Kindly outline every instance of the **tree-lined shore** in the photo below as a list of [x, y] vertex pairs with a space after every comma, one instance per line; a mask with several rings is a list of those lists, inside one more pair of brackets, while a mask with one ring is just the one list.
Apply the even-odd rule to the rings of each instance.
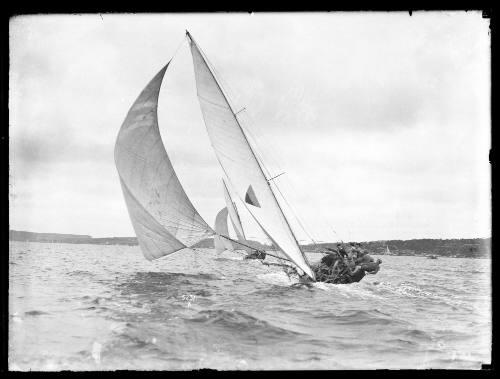
[[[361, 242], [364, 248], [378, 255], [407, 255], [422, 256], [435, 255], [439, 257], [460, 257], [487, 258], [491, 257], [491, 238], [476, 238], [474, 239], [427, 239], [393, 240], [373, 241]], [[23, 231], [9, 230], [9, 239], [13, 241], [56, 243], [90, 244], [111, 245], [138, 245], [137, 237], [117, 237], [95, 238], [88, 235], [49, 233], [39, 233]], [[325, 243], [301, 245], [304, 251], [315, 251], [328, 247], [332, 248], [336, 246], [336, 242]], [[209, 238], [195, 245], [199, 248], [213, 248], [213, 239]], [[269, 250], [270, 246], [254, 241], [249, 241], [249, 244], [255, 248]]]

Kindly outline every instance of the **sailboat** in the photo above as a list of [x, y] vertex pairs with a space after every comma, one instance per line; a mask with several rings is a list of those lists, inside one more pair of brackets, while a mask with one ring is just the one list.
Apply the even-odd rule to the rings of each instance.
[[[214, 228], [217, 234], [214, 238], [214, 244], [217, 253], [227, 250], [235, 251], [235, 244], [247, 253], [244, 259], [265, 259], [266, 254], [262, 251], [251, 247], [245, 236], [244, 230], [241, 221], [237, 208], [236, 203], [233, 201], [224, 178], [222, 178], [224, 197], [226, 203], [226, 207], [222, 208], [218, 213], [216, 217]], [[237, 236], [237, 242], [231, 244], [231, 239], [229, 239], [228, 224], [228, 215], [231, 222], [232, 226]]]
[[230, 240], [221, 236], [229, 236], [228, 225], [227, 221], [228, 215], [228, 210], [226, 206], [217, 213], [215, 221], [214, 229], [216, 233], [213, 238], [214, 238], [214, 247], [217, 255], [226, 250], [233, 251], [235, 250], [231, 240]]
[[[227, 233], [216, 226], [215, 230], [203, 219], [190, 200], [180, 182], [165, 149], [160, 135], [157, 115], [158, 99], [161, 85], [170, 65], [171, 59], [153, 78], [140, 94], [130, 109], [119, 131], [115, 145], [114, 156], [123, 194], [131, 221], [141, 249], [146, 259], [153, 260], [189, 248], [209, 237], [230, 242], [241, 242], [230, 238]], [[256, 155], [227, 96], [203, 52], [190, 33], [186, 30], [186, 36], [189, 42], [194, 68], [197, 94], [207, 132], [218, 161], [231, 188], [262, 231], [294, 267], [299, 275], [315, 280], [315, 276], [279, 203]], [[229, 215], [244, 239], [243, 230], [239, 228], [233, 213], [234, 209], [226, 198], [226, 208], [219, 212], [220, 222]]]
[[391, 253], [389, 249], [388, 245], [386, 245], [386, 253], [387, 255], [391, 255]]

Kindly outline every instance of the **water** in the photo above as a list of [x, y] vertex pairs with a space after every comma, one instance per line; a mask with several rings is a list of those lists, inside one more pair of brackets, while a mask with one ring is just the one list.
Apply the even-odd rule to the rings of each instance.
[[[259, 369], [340, 369], [429, 368], [480, 369], [482, 363], [491, 363], [491, 261], [484, 259], [443, 258], [432, 260], [420, 257], [381, 256], [383, 263], [378, 275], [368, 275], [359, 283], [347, 285], [316, 283], [313, 287], [296, 286], [276, 267], [265, 266], [256, 261], [243, 261], [237, 253], [224, 252], [218, 259], [213, 250], [204, 249], [196, 253], [188, 250], [151, 262], [144, 259], [138, 247], [11, 242], [9, 256], [9, 369], [14, 370], [114, 370], [118, 369], [161, 370], [187, 370], [203, 368], [248, 370]], [[319, 255], [311, 255], [311, 260], [319, 259]]]

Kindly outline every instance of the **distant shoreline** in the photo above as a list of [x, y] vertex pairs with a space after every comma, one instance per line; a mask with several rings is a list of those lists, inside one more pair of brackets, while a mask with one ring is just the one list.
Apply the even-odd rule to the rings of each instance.
[[[363, 247], [377, 255], [420, 256], [454, 257], [487, 258], [491, 258], [491, 238], [477, 238], [473, 239], [423, 239], [401, 240], [372, 241], [362, 242]], [[87, 244], [106, 245], [120, 245], [137, 246], [138, 242], [136, 237], [114, 237], [94, 238], [89, 235], [66, 234], [54, 233], [39, 233], [23, 231], [9, 230], [9, 240], [13, 241], [32, 242], [55, 243]], [[302, 249], [306, 252], [337, 246], [335, 241], [330, 243], [325, 243], [301, 245]], [[195, 247], [202, 248], [213, 248], [213, 239], [209, 238], [198, 243]], [[256, 241], [249, 241], [249, 244], [256, 248], [262, 249], [271, 250], [271, 246], [260, 243]], [[389, 249], [389, 255], [387, 252], [387, 246]]]

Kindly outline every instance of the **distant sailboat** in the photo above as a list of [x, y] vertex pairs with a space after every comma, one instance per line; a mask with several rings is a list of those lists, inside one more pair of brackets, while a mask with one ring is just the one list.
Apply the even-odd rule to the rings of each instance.
[[388, 245], [386, 245], [386, 253], [387, 255], [391, 255], [391, 253], [389, 249]]
[[228, 211], [227, 207], [223, 207], [218, 213], [215, 220], [215, 225], [214, 229], [217, 234], [214, 237], [214, 248], [218, 254], [226, 250], [234, 251], [234, 247], [232, 243], [228, 238], [224, 238], [223, 236], [229, 237], [228, 225], [227, 221], [228, 215]]
[[223, 186], [224, 198], [228, 212], [231, 223], [235, 232], [237, 236], [238, 241], [243, 244], [238, 245], [246, 251], [250, 252], [252, 250], [246, 246], [248, 242], [245, 235], [241, 221], [235, 202], [233, 201], [227, 186], [226, 182], [222, 179]]
[[[217, 226], [215, 231], [204, 221], [187, 196], [173, 168], [160, 136], [157, 113], [158, 99], [161, 83], [169, 66], [170, 60], [148, 84], [131, 107], [117, 137], [114, 154], [121, 185], [131, 221], [144, 256], [151, 260], [191, 247], [209, 236], [228, 240]], [[265, 234], [273, 243], [296, 267], [299, 274], [305, 273], [314, 280], [315, 276], [286, 218], [242, 128], [235, 113], [199, 47], [190, 34], [186, 31], [190, 44], [194, 67], [198, 98], [209, 137], [219, 162], [233, 190]], [[237, 212], [225, 186], [230, 202], [226, 198], [226, 208], [219, 213], [221, 220], [230, 216], [239, 238], [245, 238], [237, 217]]]

